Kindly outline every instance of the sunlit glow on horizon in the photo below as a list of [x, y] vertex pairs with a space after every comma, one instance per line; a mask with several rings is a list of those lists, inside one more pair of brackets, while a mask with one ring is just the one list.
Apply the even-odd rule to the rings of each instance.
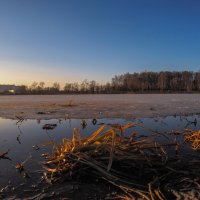
[[29, 64], [19, 64], [11, 62], [0, 62], [0, 85], [2, 84], [19, 85], [25, 85], [29, 86], [34, 82], [45, 82], [45, 86], [48, 87], [48, 86], [52, 86], [54, 82], [56, 82], [60, 83], [61, 87], [64, 87], [65, 83], [73, 83], [75, 82], [80, 83], [84, 80], [87, 79], [88, 81], [93, 80], [94, 80], [98, 83], [102, 84], [110, 81], [112, 77], [111, 77], [106, 80], [106, 79], [102, 80], [101, 77], [105, 77], [102, 74], [98, 76], [95, 74], [82, 72], [80, 71], [79, 73], [68, 68], [62, 70], [55, 67], [50, 67], [46, 66], [41, 67]]

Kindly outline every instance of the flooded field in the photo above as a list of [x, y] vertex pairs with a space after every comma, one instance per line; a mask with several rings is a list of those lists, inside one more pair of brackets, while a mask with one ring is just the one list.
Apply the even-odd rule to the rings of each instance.
[[[100, 197], [104, 199], [107, 193], [121, 193], [118, 189], [114, 189], [108, 185], [102, 184], [94, 178], [94, 180], [90, 177], [89, 183], [86, 181], [71, 180], [64, 183], [64, 185], [55, 185], [53, 190], [44, 179], [44, 165], [45, 159], [43, 156], [48, 153], [52, 154], [52, 141], [57, 144], [59, 144], [63, 138], [72, 138], [73, 128], [78, 128], [82, 137], [88, 136], [103, 125], [106, 125], [105, 129], [112, 128], [116, 128], [119, 124], [124, 125], [128, 123], [132, 123], [135, 125], [127, 130], [123, 133], [126, 137], [134, 134], [136, 138], [145, 138], [147, 137], [160, 144], [164, 145], [169, 144], [166, 149], [170, 155], [181, 156], [185, 157], [189, 162], [193, 158], [199, 158], [199, 152], [191, 149], [191, 144], [186, 142], [183, 134], [186, 129], [196, 130], [200, 130], [200, 117], [197, 115], [192, 115], [188, 116], [173, 116], [153, 118], [141, 118], [129, 120], [121, 119], [86, 119], [87, 120], [76, 119], [56, 120], [58, 119], [48, 120], [20, 120], [0, 119], [0, 154], [5, 153], [5, 156], [0, 157], [0, 186], [1, 190], [0, 197], [5, 198], [14, 197], [23, 198], [23, 197], [35, 199], [50, 196], [58, 195], [74, 199], [82, 198], [83, 199], [99, 199]], [[94, 189], [100, 184], [102, 188]], [[197, 178], [199, 178], [199, 174], [197, 174]]]

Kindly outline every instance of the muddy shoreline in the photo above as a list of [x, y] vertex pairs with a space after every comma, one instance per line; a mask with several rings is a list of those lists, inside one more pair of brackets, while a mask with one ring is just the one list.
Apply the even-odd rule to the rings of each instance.
[[190, 114], [194, 113], [195, 114], [200, 113], [200, 94], [98, 94], [93, 95], [30, 95], [8, 96], [0, 96], [0, 117], [3, 118], [13, 119], [17, 117], [22, 117], [26, 119], [57, 119], [72, 118], [76, 119], [81, 118], [126, 118], [149, 117], [165, 116], [170, 115]]

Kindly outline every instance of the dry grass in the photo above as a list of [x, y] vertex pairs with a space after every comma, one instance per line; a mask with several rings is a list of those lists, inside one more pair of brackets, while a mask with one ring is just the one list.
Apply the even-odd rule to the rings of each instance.
[[196, 150], [200, 150], [200, 130], [196, 131], [195, 132], [190, 130], [186, 130], [185, 135], [185, 139], [191, 143], [193, 149]]
[[184, 158], [177, 156], [169, 156], [165, 148], [166, 147], [171, 144], [161, 145], [150, 138], [138, 138], [133, 134], [127, 137], [123, 136], [123, 132], [128, 128], [132, 127], [135, 125], [130, 123], [125, 125], [111, 126], [113, 127], [102, 126], [88, 137], [82, 137], [77, 128], [75, 128], [71, 139], [63, 139], [59, 147], [53, 142], [53, 152], [52, 156], [46, 158], [47, 160], [45, 164], [45, 176], [47, 181], [51, 183], [62, 179], [75, 178], [85, 175], [100, 178], [122, 191], [126, 195], [118, 196], [122, 199], [149, 199], [154, 200], [158, 199], [162, 200], [167, 199], [175, 199], [177, 194], [181, 197], [187, 195], [188, 191], [195, 190], [195, 194], [200, 197], [200, 187], [199, 183], [200, 173], [200, 159], [193, 159], [189, 162]]

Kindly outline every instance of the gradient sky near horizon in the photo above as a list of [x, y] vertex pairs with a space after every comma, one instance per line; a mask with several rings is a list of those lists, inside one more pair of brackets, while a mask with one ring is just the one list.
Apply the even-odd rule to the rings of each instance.
[[185, 70], [200, 71], [200, 0], [85, 0], [0, 0], [0, 84], [26, 84], [30, 85], [33, 81], [44, 81], [49, 85], [56, 81], [62, 84], [66, 82], [79, 82], [85, 79], [94, 80], [101, 83], [111, 80], [112, 76], [130, 72], [173, 70]]

